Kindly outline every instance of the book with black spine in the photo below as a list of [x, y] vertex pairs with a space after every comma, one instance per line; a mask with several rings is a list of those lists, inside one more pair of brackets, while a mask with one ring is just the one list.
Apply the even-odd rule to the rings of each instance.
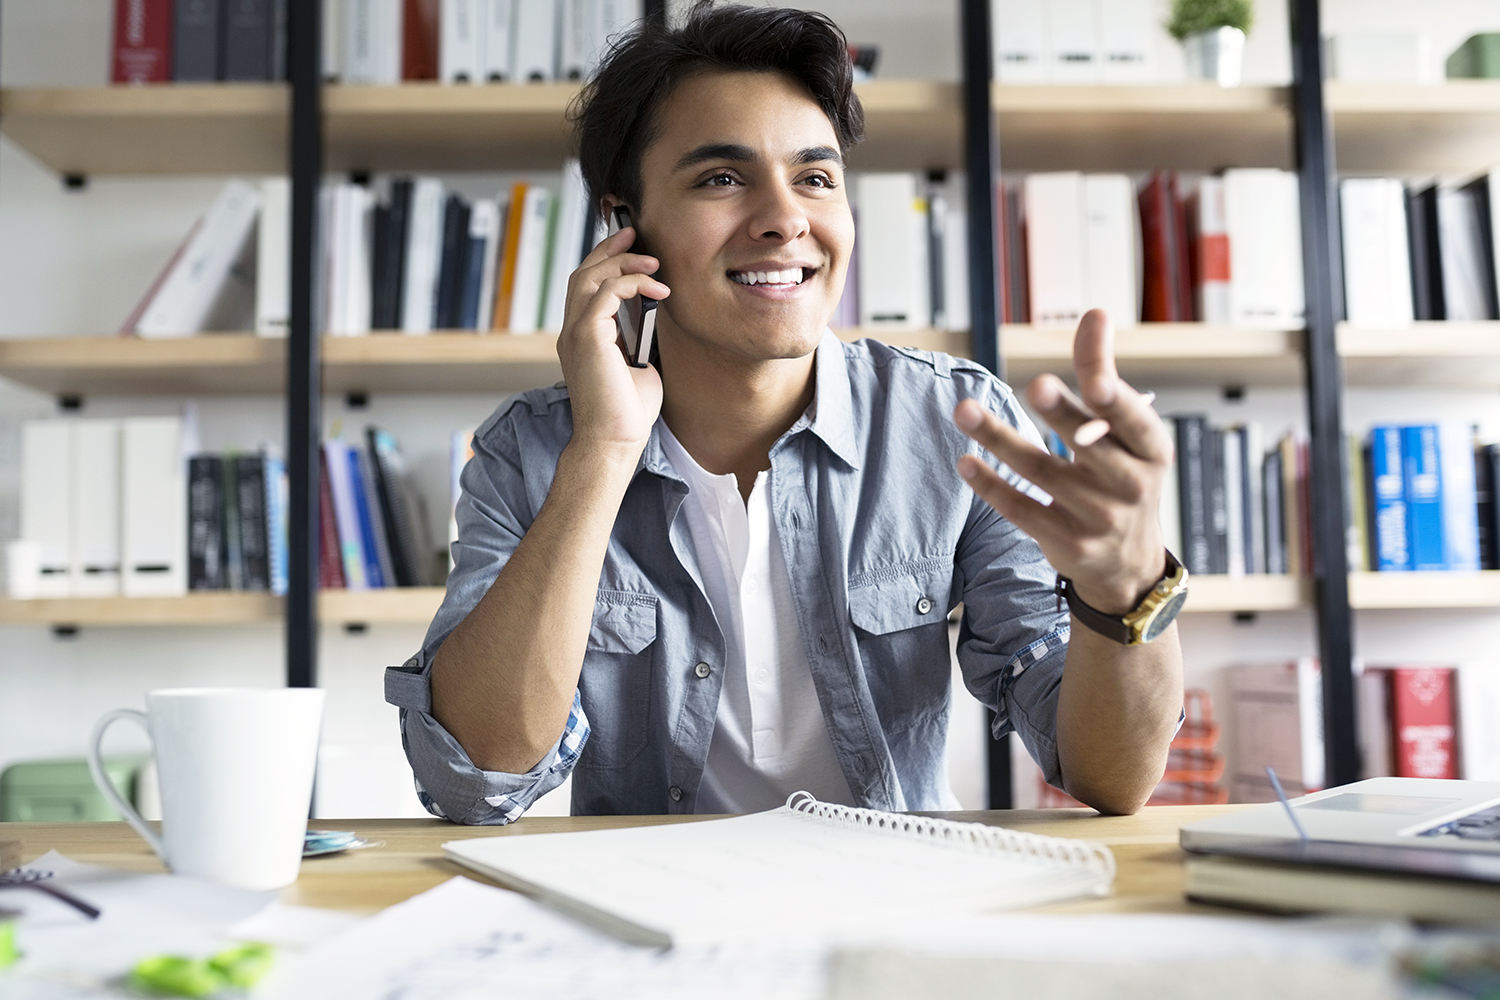
[[226, 81], [256, 82], [274, 80], [274, 43], [276, 20], [273, 0], [225, 0], [223, 76]]
[[413, 186], [411, 178], [396, 178], [390, 183], [389, 202], [384, 206], [386, 210], [379, 225], [383, 225], [386, 254], [374, 271], [372, 328], [384, 330], [398, 330], [402, 325], [403, 296], [409, 224]]
[[1224, 430], [1215, 428], [1207, 428], [1203, 436], [1203, 461], [1205, 484], [1207, 491], [1207, 507], [1210, 544], [1210, 572], [1214, 574], [1226, 574], [1229, 570], [1228, 536], [1230, 529], [1230, 520], [1225, 465]]
[[373, 208], [371, 231], [371, 274], [370, 301], [371, 330], [392, 329], [387, 325], [391, 290], [383, 279], [389, 269], [391, 248], [390, 220], [391, 208], [389, 202], [377, 202]]
[[173, 6], [174, 20], [172, 38], [173, 53], [172, 78], [175, 82], [212, 82], [222, 79], [221, 0], [176, 0]]
[[369, 427], [366, 432], [382, 515], [386, 519], [387, 533], [391, 541], [391, 556], [398, 583], [402, 586], [424, 586], [429, 583], [432, 546], [427, 528], [425, 505], [413, 482], [396, 438], [388, 432], [376, 427]]
[[222, 476], [221, 499], [223, 507], [224, 545], [226, 576], [228, 589], [237, 591], [244, 590], [244, 572], [243, 543], [239, 513], [238, 456], [232, 453], [224, 456], [219, 466]]
[[225, 539], [222, 459], [215, 455], [193, 455], [188, 462], [188, 588], [193, 591], [226, 589], [228, 584], [225, 555]]
[[1261, 477], [1263, 489], [1263, 514], [1265, 522], [1266, 573], [1284, 576], [1289, 570], [1287, 556], [1284, 511], [1282, 455], [1280, 449], [1275, 448], [1265, 454]]
[[1495, 467], [1492, 460], [1491, 451], [1495, 445], [1477, 446], [1474, 450], [1475, 488], [1478, 542], [1480, 559], [1480, 570], [1500, 569], [1500, 553], [1497, 553], [1495, 490]]
[[1193, 414], [1176, 416], [1177, 440], [1177, 455], [1179, 467], [1179, 503], [1182, 520], [1183, 563], [1192, 574], [1208, 574], [1213, 572], [1213, 547], [1210, 518], [1210, 489], [1205, 461], [1205, 440], [1208, 432], [1206, 416]]
[[1407, 202], [1413, 294], [1413, 312], [1416, 320], [1442, 320], [1447, 318], [1444, 297], [1437, 208], [1438, 188], [1434, 185], [1424, 189], [1409, 192]]
[[237, 456], [234, 460], [242, 570], [242, 589], [249, 591], [269, 591], [271, 587], [271, 567], [269, 529], [267, 506], [267, 462], [263, 454]]
[[457, 329], [459, 325], [459, 310], [461, 306], [462, 281], [467, 271], [469, 217], [470, 211], [464, 199], [456, 193], [449, 193], [444, 209], [437, 295], [434, 319], [435, 329]]
[[1473, 251], [1477, 257], [1478, 271], [1477, 282], [1484, 301], [1487, 319], [1500, 319], [1500, 289], [1497, 285], [1497, 248], [1495, 242], [1495, 212], [1500, 193], [1491, 189], [1497, 176], [1495, 172], [1486, 172], [1462, 188], [1460, 193], [1469, 199], [1474, 238]]

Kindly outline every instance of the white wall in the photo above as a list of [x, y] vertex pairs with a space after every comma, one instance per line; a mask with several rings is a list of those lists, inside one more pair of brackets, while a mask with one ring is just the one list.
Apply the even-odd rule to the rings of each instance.
[[[112, 333], [217, 189], [221, 178], [94, 178], [83, 192], [70, 192], [8, 141], [0, 140], [0, 337], [59, 336]], [[107, 708], [140, 704], [142, 692], [171, 684], [278, 684], [283, 662], [280, 627], [270, 625], [228, 629], [88, 629], [68, 640], [37, 627], [0, 629], [0, 768], [18, 759], [81, 754], [90, 723]], [[350, 774], [349, 761], [392, 762], [399, 753], [393, 711], [381, 699], [381, 670], [411, 654], [422, 638], [420, 626], [376, 626], [360, 636], [326, 628], [320, 646], [321, 679], [329, 691], [325, 770]], [[0, 78], [6, 85], [97, 84], [106, 80], [109, 0], [5, 0], [0, 28]], [[881, 75], [957, 79], [957, 5], [929, 0], [842, 0], [822, 6], [843, 23], [852, 41], [882, 46]], [[354, 428], [376, 421], [396, 432], [424, 480], [434, 513], [445, 507], [448, 434], [481, 420], [498, 400], [477, 395], [458, 397], [375, 396], [366, 412], [348, 412], [338, 398], [327, 401], [324, 422]], [[1356, 649], [1371, 661], [1457, 662], [1500, 647], [1500, 615], [1474, 612], [1424, 613], [1359, 613]], [[1312, 616], [1305, 613], [1262, 614], [1246, 624], [1221, 614], [1187, 616], [1181, 626], [1190, 682], [1218, 690], [1221, 667], [1240, 661], [1285, 659], [1314, 651]], [[1427, 31], [1441, 56], [1473, 30], [1500, 27], [1500, 8], [1491, 0], [1436, 0], [1416, 7], [1393, 0], [1328, 0], [1324, 19], [1331, 32], [1354, 27]], [[1500, 398], [1493, 394], [1355, 390], [1348, 397], [1349, 429], [1362, 430], [1375, 420], [1451, 416], [1478, 421], [1490, 439], [1500, 438]], [[205, 448], [248, 448], [283, 435], [279, 400], [217, 397], [197, 401]], [[1206, 409], [1221, 420], [1260, 419], [1268, 435], [1304, 418], [1299, 392], [1252, 389], [1240, 403], [1226, 403], [1214, 389], [1162, 391], [1161, 412]], [[51, 399], [0, 382], [0, 538], [15, 536], [18, 420], [52, 412]], [[1288, 62], [1283, 5], [1263, 1], [1247, 57], [1247, 82], [1285, 82]], [[396, 814], [416, 808], [399, 772], [393, 781], [351, 782], [339, 808], [368, 801], [370, 813]], [[86, 414], [170, 412], [177, 400], [90, 398]], [[954, 756], [955, 782], [969, 805], [980, 795], [982, 755], [962, 748]], [[1164, 75], [1181, 71], [1170, 39], [1161, 48]], [[464, 177], [464, 188], [493, 191], [502, 177]], [[143, 741], [122, 727], [112, 746], [139, 750]], [[976, 735], [978, 712], [967, 705], [957, 726]]]

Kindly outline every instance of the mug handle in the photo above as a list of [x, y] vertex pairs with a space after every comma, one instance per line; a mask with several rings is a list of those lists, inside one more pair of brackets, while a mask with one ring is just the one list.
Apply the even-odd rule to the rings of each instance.
[[138, 834], [144, 839], [164, 865], [170, 869], [163, 840], [143, 819], [139, 814], [120, 794], [105, 772], [101, 757], [101, 743], [106, 730], [114, 721], [124, 718], [133, 719], [150, 733], [147, 717], [143, 712], [132, 709], [117, 709], [106, 714], [96, 723], [89, 742], [88, 761], [91, 775], [96, 786]]

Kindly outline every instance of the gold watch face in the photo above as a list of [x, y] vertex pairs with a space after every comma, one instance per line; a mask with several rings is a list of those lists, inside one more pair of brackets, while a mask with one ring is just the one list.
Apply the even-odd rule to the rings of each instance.
[[1150, 643], [1164, 632], [1178, 616], [1187, 597], [1187, 589], [1183, 587], [1178, 589], [1156, 608], [1156, 612], [1142, 625], [1140, 642]]
[[1131, 644], [1147, 644], [1158, 638], [1177, 618], [1187, 598], [1188, 590], [1186, 583], [1187, 571], [1174, 559], [1175, 567], [1173, 572], [1154, 587], [1137, 610], [1124, 619], [1131, 631]]

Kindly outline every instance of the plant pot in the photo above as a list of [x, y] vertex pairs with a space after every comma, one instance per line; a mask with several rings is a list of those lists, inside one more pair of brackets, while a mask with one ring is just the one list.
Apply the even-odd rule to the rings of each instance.
[[1223, 87], [1236, 87], [1241, 81], [1245, 41], [1245, 33], [1238, 28], [1222, 27], [1190, 35], [1182, 40], [1189, 79], [1214, 81]]

